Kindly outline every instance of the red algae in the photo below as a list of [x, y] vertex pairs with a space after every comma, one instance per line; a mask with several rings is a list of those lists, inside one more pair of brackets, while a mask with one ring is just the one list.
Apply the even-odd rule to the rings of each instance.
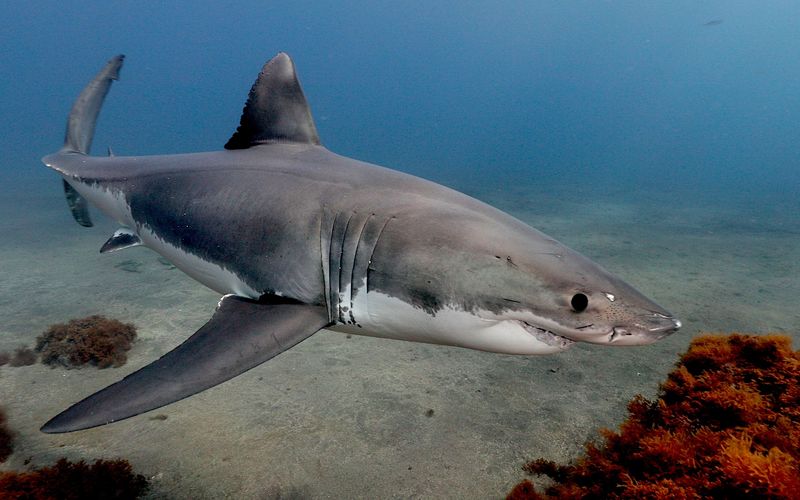
[[528, 480], [519, 483], [506, 497], [514, 500], [556, 498], [646, 498], [655, 499], [734, 498], [749, 497], [781, 499], [797, 498], [800, 490], [800, 351], [792, 351], [790, 338], [782, 335], [704, 335], [695, 339], [661, 387], [655, 402], [638, 395], [628, 405], [629, 416], [618, 431], [603, 430], [601, 444], [587, 443], [585, 455], [570, 466], [539, 459], [526, 464], [523, 469], [529, 473], [549, 476], [556, 482], [540, 494]]
[[0, 472], [0, 498], [47, 499], [99, 499], [136, 499], [144, 495], [149, 488], [145, 476], [134, 474], [130, 463], [125, 460], [97, 460], [91, 466], [82, 461], [73, 463], [62, 458], [55, 465], [25, 472]]
[[136, 337], [135, 326], [97, 315], [84, 318], [71, 320], [65, 324], [55, 324], [37, 338], [36, 351], [41, 353], [42, 363], [54, 366], [61, 366], [69, 368], [81, 367], [88, 364], [101, 368], [122, 366], [127, 360], [127, 353]]

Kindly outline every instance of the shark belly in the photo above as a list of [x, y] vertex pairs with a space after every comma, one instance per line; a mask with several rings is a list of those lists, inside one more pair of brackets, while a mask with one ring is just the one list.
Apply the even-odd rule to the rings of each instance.
[[179, 269], [197, 281], [211, 289], [225, 295], [234, 295], [253, 299], [257, 299], [261, 294], [246, 283], [235, 273], [214, 262], [202, 258], [177, 246], [173, 245], [161, 238], [154, 232], [146, 226], [139, 226], [137, 233], [145, 246], [153, 250], [168, 260]]
[[574, 343], [566, 339], [543, 334], [518, 321], [494, 319], [449, 307], [442, 309], [434, 315], [401, 300], [379, 292], [371, 292], [357, 294], [352, 301], [352, 321], [346, 323], [338, 322], [328, 329], [345, 333], [391, 339], [461, 347], [484, 351], [511, 354], [534, 355], [548, 354], [563, 351]]
[[143, 245], [154, 251], [168, 260], [179, 269], [197, 281], [211, 289], [225, 295], [229, 294], [254, 299], [261, 295], [234, 272], [217, 263], [202, 258], [184, 249], [170, 243], [145, 224], [137, 223], [133, 218], [130, 207], [122, 191], [100, 185], [74, 181], [65, 176], [68, 182], [84, 197], [89, 200], [103, 212], [121, 225], [132, 230], [141, 240]]

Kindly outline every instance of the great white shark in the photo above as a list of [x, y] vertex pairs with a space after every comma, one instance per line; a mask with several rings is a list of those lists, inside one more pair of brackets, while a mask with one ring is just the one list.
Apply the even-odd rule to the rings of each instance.
[[99, 111], [113, 80], [117, 80], [124, 56], [113, 57], [80, 94], [69, 115], [64, 147], [42, 161], [61, 175], [69, 207], [78, 224], [90, 227], [89, 202], [121, 225], [100, 250], [105, 253], [142, 245], [154, 250], [194, 279], [223, 295], [211, 319], [181, 345], [157, 360], [68, 408], [41, 427], [47, 433], [69, 432], [110, 423], [166, 405], [226, 381], [274, 357], [322, 329], [355, 334], [455, 346], [500, 353], [535, 355], [561, 352], [577, 342], [616, 346], [647, 345], [677, 330], [682, 324], [669, 312], [587, 258], [511, 216], [469, 196], [421, 178], [338, 155], [323, 147], [291, 59], [282, 52], [264, 65], [249, 94], [239, 126], [222, 151], [158, 156], [88, 156]]

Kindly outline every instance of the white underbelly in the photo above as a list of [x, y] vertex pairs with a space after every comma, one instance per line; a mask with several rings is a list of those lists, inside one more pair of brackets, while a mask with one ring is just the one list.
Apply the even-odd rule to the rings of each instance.
[[163, 240], [146, 227], [140, 227], [138, 233], [144, 245], [157, 252], [171, 262], [179, 269], [200, 283], [222, 294], [229, 294], [256, 299], [261, 295], [248, 285], [234, 273], [217, 264], [203, 259]]
[[239, 296], [251, 298], [258, 298], [260, 294], [248, 285], [234, 273], [215, 263], [207, 261], [176, 246], [171, 244], [158, 236], [146, 226], [137, 225], [134, 221], [128, 204], [121, 192], [116, 192], [109, 189], [76, 182], [70, 182], [81, 195], [89, 200], [99, 209], [122, 225], [135, 230], [144, 245], [160, 254], [189, 276], [208, 287], [222, 294], [233, 294]]
[[393, 339], [462, 347], [485, 351], [512, 354], [548, 354], [562, 351], [569, 347], [570, 342], [546, 342], [529, 331], [519, 321], [487, 319], [468, 312], [445, 307], [432, 315], [403, 301], [381, 293], [372, 292], [366, 293], [358, 293], [352, 303], [355, 324], [337, 324], [329, 329], [348, 333]]

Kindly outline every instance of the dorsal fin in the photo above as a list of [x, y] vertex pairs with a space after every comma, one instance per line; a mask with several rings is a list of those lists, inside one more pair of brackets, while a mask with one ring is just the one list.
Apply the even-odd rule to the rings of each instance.
[[273, 142], [290, 142], [320, 145], [319, 137], [307, 102], [296, 76], [294, 64], [287, 54], [280, 53], [264, 66], [251, 89], [241, 117], [240, 124], [236, 131], [226, 144], [225, 149], [245, 149], [255, 145]]

